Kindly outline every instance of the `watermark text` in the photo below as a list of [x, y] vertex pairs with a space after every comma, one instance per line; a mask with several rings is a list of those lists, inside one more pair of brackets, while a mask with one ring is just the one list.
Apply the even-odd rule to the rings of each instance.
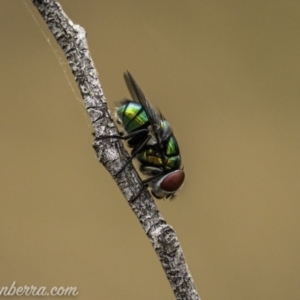
[[29, 286], [28, 285], [20, 286], [16, 286], [16, 282], [15, 281], [10, 285], [12, 286], [0, 286], [0, 297], [3, 296], [77, 296], [79, 293], [77, 289], [77, 287], [64, 287], [60, 286], [60, 287], [55, 286], [53, 287], [49, 290], [44, 286], [37, 287], [33, 285]]

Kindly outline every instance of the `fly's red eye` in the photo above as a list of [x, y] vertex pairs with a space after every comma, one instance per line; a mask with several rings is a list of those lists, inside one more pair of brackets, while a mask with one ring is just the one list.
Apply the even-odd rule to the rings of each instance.
[[179, 170], [171, 173], [162, 180], [161, 184], [161, 188], [165, 191], [170, 192], [178, 190], [181, 186], [184, 180], [185, 176], [184, 171], [180, 170]]

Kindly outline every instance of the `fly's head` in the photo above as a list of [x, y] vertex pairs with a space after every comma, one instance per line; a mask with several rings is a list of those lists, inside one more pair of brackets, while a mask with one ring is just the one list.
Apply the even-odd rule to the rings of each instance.
[[160, 178], [149, 183], [149, 187], [152, 189], [151, 191], [154, 197], [158, 198], [159, 199], [165, 198], [166, 199], [172, 198], [175, 194], [182, 186], [184, 181], [185, 175], [184, 171], [180, 169], [173, 171], [162, 176]]

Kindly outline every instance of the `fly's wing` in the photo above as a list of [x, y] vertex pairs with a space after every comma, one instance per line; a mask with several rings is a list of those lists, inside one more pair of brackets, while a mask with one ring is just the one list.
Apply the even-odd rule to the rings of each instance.
[[151, 124], [152, 130], [154, 134], [159, 145], [161, 145], [161, 137], [160, 133], [161, 127], [161, 123], [162, 115], [154, 109], [150, 102], [149, 102], [129, 71], [123, 74], [129, 91], [134, 101], [138, 102], [141, 104], [145, 111], [148, 117]]

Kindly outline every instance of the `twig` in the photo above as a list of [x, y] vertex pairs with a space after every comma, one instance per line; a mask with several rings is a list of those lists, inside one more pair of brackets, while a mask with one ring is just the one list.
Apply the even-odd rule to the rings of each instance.
[[[142, 184], [138, 174], [131, 164], [118, 176], [113, 175], [119, 170], [129, 157], [120, 140], [113, 138], [105, 139], [95, 140], [93, 145], [98, 159], [104, 166], [112, 176], [140, 222], [152, 244], [158, 256], [175, 295], [177, 299], [195, 300], [200, 298], [197, 293], [193, 280], [184, 259], [183, 253], [174, 230], [162, 217], [148, 191], [145, 189], [138, 198], [132, 203], [128, 201], [141, 190]], [[118, 135], [118, 131], [114, 124], [107, 106], [106, 100], [99, 81], [97, 77], [97, 73], [88, 50], [85, 31], [82, 27], [74, 24], [63, 11], [60, 5], [54, 0], [31, 0], [41, 15], [65, 54], [79, 88], [94, 129], [96, 138], [103, 135]]]

